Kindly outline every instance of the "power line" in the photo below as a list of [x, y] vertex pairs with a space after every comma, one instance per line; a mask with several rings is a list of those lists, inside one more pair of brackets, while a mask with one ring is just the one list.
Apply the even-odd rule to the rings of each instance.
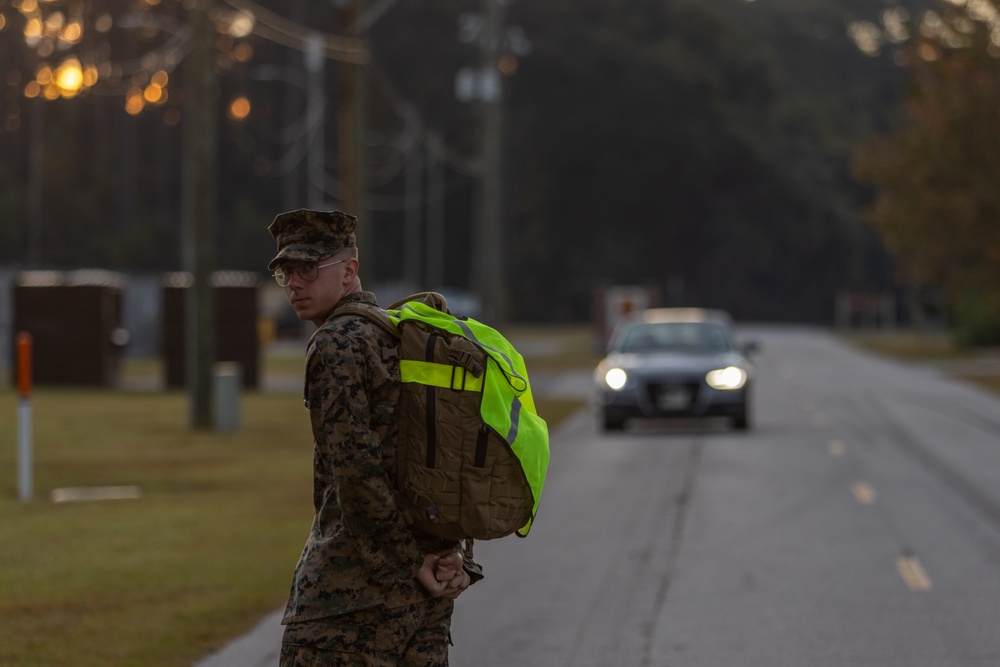
[[251, 0], [223, 0], [227, 5], [251, 15], [255, 22], [253, 32], [268, 40], [305, 53], [309, 52], [311, 40], [320, 39], [322, 54], [325, 58], [338, 61], [363, 65], [369, 61], [370, 54], [363, 41], [355, 37], [348, 37], [325, 33], [309, 28], [269, 10]]

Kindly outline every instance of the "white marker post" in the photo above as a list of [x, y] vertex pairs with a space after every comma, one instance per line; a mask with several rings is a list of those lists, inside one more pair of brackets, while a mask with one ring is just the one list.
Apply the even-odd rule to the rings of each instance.
[[18, 417], [19, 453], [18, 479], [19, 497], [22, 502], [27, 502], [31, 500], [33, 495], [33, 476], [31, 418], [32, 352], [32, 338], [30, 333], [20, 332], [17, 338], [17, 354], [18, 366], [17, 370], [19, 401]]

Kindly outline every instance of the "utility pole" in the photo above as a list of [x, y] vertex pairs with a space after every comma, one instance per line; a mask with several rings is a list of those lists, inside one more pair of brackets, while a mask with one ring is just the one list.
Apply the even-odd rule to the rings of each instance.
[[194, 0], [188, 5], [187, 20], [192, 30], [191, 45], [185, 68], [184, 131], [185, 178], [184, 185], [184, 235], [183, 256], [185, 268], [192, 276], [192, 285], [185, 293], [185, 325], [186, 381], [189, 393], [191, 426], [195, 428], [211, 428], [214, 405], [212, 374], [215, 354], [214, 302], [211, 280], [213, 261], [214, 206], [216, 151], [215, 116], [214, 112], [215, 70], [213, 54], [214, 29], [209, 14], [210, 0]]
[[46, 112], [46, 101], [40, 96], [30, 103], [35, 107], [29, 119], [29, 129], [30, 135], [28, 163], [27, 206], [27, 265], [32, 268], [39, 268], [43, 259], [43, 192], [44, 170], [44, 123]]
[[422, 221], [424, 168], [420, 137], [416, 137], [404, 170], [404, 236], [403, 273], [405, 281], [409, 284], [410, 291], [418, 291], [421, 279], [421, 259], [427, 252], [422, 246], [421, 231]]
[[502, 84], [498, 63], [503, 22], [503, 7], [505, 0], [485, 0], [487, 5], [484, 17], [483, 32], [480, 39], [480, 91], [482, 102], [482, 150], [483, 174], [479, 205], [478, 249], [475, 254], [474, 284], [481, 301], [483, 320], [494, 326], [503, 324], [505, 317], [505, 291], [506, 285], [504, 268], [505, 240], [501, 207], [501, 182]]
[[443, 142], [438, 134], [430, 133], [427, 140], [428, 166], [427, 227], [424, 255], [426, 261], [425, 278], [430, 289], [438, 289], [444, 285], [445, 238], [444, 228], [446, 189], [443, 156]]
[[[290, 166], [283, 178], [282, 192], [284, 210], [289, 211], [302, 207], [303, 202], [309, 200], [303, 198], [303, 187], [308, 181], [308, 176], [303, 177], [303, 168], [297, 163]], [[284, 126], [289, 127], [298, 120], [299, 114], [296, 97], [297, 91], [306, 90], [308, 95], [308, 83], [285, 75], [284, 80], [286, 91], [283, 97], [281, 110]], [[290, 0], [288, 8], [293, 21], [304, 26], [307, 22], [307, 0]], [[287, 49], [285, 66], [287, 71], [297, 72], [303, 69], [304, 57], [297, 49]], [[307, 136], [298, 136], [289, 148], [292, 153], [297, 153], [300, 149], [306, 151]]]
[[308, 207], [314, 210], [326, 210], [324, 189], [325, 173], [325, 152], [326, 148], [325, 135], [325, 57], [323, 51], [322, 34], [314, 33], [309, 35], [306, 41], [305, 60], [307, 75], [307, 104], [306, 117], [310, 123], [315, 123], [315, 128], [310, 134], [310, 145], [307, 152], [308, 174]]
[[[367, 78], [364, 64], [346, 59], [339, 62], [338, 109], [338, 141], [339, 171], [343, 189], [340, 196], [342, 210], [359, 218], [360, 222], [356, 231], [359, 254], [362, 265], [371, 256], [372, 246], [371, 221], [366, 214], [365, 193], [366, 189], [365, 146], [367, 99]], [[356, 33], [359, 27], [358, 22], [364, 11], [365, 0], [348, 0], [346, 7], [341, 13], [344, 34]]]

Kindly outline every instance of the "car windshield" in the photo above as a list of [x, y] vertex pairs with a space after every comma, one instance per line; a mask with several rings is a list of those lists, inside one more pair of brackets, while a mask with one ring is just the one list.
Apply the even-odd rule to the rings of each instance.
[[725, 326], [716, 322], [665, 322], [637, 324], [625, 331], [618, 350], [628, 353], [672, 352], [695, 354], [717, 353], [729, 351], [732, 347]]

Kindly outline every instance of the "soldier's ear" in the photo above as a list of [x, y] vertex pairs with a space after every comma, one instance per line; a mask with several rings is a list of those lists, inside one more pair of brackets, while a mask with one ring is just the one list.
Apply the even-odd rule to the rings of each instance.
[[344, 280], [345, 284], [353, 281], [357, 277], [359, 266], [357, 258], [348, 258], [344, 265], [345, 266], [344, 273]]

